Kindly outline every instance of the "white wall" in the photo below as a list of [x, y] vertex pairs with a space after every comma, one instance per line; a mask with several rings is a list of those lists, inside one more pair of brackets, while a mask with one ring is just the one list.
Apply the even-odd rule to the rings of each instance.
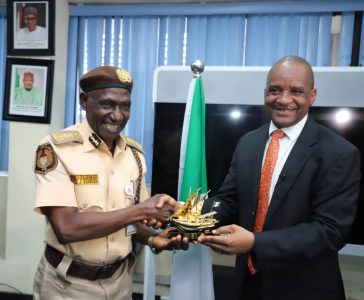
[[[56, 0], [56, 24], [55, 57], [41, 57], [55, 60], [51, 124], [38, 124], [15, 122], [10, 122], [9, 157], [9, 169], [6, 190], [1, 183], [6, 182], [6, 178], [0, 178], [1, 207], [0, 214], [0, 225], [5, 225], [0, 232], [0, 275], [0, 283], [12, 286], [26, 294], [32, 294], [33, 279], [37, 264], [42, 254], [43, 248], [44, 222], [43, 217], [33, 212], [35, 189], [35, 177], [33, 171], [33, 167], [36, 147], [41, 138], [51, 131], [59, 130], [63, 127], [66, 79], [68, 20], [68, 0]], [[5, 290], [4, 286], [0, 286], [0, 290]], [[2, 211], [6, 206], [6, 213]], [[5, 291], [11, 291], [8, 287]]]

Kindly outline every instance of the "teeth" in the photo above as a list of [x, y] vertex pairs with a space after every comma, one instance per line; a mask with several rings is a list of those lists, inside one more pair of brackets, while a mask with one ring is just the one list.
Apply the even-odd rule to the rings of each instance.
[[282, 109], [278, 108], [277, 110], [284, 112], [289, 111], [293, 111], [296, 109]]
[[117, 125], [107, 124], [106, 122], [106, 126], [111, 129], [114, 130], [115, 130], [119, 127]]

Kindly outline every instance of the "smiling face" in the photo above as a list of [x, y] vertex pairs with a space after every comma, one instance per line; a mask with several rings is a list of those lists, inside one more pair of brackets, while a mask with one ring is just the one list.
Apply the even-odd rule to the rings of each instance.
[[86, 112], [86, 117], [90, 126], [106, 144], [112, 153], [114, 149], [114, 143], [127, 123], [130, 116], [131, 100], [130, 93], [128, 90], [120, 88], [107, 88], [95, 90], [87, 93], [81, 93], [80, 100], [81, 106]]
[[265, 106], [273, 122], [278, 128], [289, 127], [299, 122], [308, 112], [310, 107], [314, 102], [316, 98], [316, 90], [313, 86], [313, 76], [309, 65], [295, 61], [286, 60], [274, 65], [268, 75], [265, 93]]

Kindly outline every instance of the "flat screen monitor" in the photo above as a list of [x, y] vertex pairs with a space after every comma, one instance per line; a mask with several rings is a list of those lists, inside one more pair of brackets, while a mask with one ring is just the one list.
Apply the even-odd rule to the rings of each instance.
[[[216, 194], [228, 171], [234, 150], [239, 139], [242, 135], [262, 125], [268, 121], [264, 106], [259, 105], [206, 104], [206, 150], [208, 186], [211, 191], [210, 196]], [[155, 118], [152, 175], [152, 194], [159, 193], [166, 193], [177, 198], [180, 144], [185, 107], [185, 103], [155, 103]], [[339, 133], [345, 138], [358, 147], [364, 160], [364, 108], [322, 107], [313, 106], [310, 110], [311, 115], [320, 123]], [[364, 227], [364, 178], [361, 182], [361, 190], [357, 215], [348, 242], [352, 244], [364, 245], [364, 235], [361, 231]], [[361, 167], [363, 175], [363, 161]]]

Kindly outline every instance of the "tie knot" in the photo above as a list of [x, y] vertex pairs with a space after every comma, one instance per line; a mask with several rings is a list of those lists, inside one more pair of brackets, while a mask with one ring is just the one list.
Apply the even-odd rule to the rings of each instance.
[[279, 130], [275, 130], [272, 134], [272, 139], [278, 139], [282, 138], [285, 134], [282, 130], [278, 129]]

